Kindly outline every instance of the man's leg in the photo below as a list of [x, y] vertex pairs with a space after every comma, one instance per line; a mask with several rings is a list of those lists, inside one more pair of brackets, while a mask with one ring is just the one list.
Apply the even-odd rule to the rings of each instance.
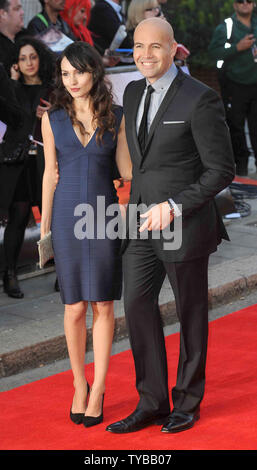
[[249, 111], [247, 116], [249, 132], [251, 143], [255, 158], [255, 163], [257, 168], [257, 85], [254, 86], [251, 86], [251, 93], [249, 105]]
[[175, 296], [177, 312], [181, 327], [180, 334], [180, 351], [176, 385], [172, 390], [172, 397], [174, 408], [187, 413], [192, 413], [197, 409], [203, 397], [205, 384], [205, 370], [207, 349], [208, 329], [208, 256], [205, 257], [178, 263], [164, 263]]
[[247, 146], [246, 138], [245, 133], [245, 122], [247, 114], [248, 100], [248, 92], [246, 86], [237, 84], [229, 81], [230, 93], [230, 103], [231, 107], [227, 111], [228, 122], [234, 154], [236, 166], [236, 174], [240, 176], [246, 176], [248, 173], [248, 166], [249, 150]]
[[169, 402], [167, 367], [166, 353], [163, 330], [158, 303], [158, 296], [165, 277], [165, 271], [162, 263], [156, 256], [149, 240], [131, 240], [125, 253], [123, 261], [124, 269], [124, 300], [126, 320], [135, 364], [136, 376], [136, 384], [140, 399], [137, 408], [155, 414], [169, 414], [170, 407]]

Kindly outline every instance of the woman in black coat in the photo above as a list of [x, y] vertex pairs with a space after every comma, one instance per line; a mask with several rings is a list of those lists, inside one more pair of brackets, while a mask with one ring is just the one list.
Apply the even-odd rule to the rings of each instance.
[[[22, 298], [23, 294], [19, 286], [16, 274], [17, 262], [24, 238], [25, 231], [30, 215], [31, 207], [36, 205], [41, 209], [42, 180], [44, 168], [43, 148], [39, 145], [31, 144], [29, 148], [25, 147], [29, 135], [33, 135], [36, 141], [42, 141], [41, 134], [41, 118], [44, 112], [50, 107], [49, 98], [51, 90], [55, 59], [50, 50], [41, 42], [32, 37], [24, 37], [16, 44], [16, 55], [11, 71], [11, 78], [9, 83], [15, 96], [16, 104], [19, 108], [22, 116], [18, 123], [17, 119], [10, 119], [10, 111], [6, 116], [7, 129], [0, 147], [0, 207], [7, 211], [8, 221], [4, 235], [5, 270], [3, 280], [5, 292], [11, 297]], [[26, 148], [25, 159], [21, 161], [14, 161], [14, 156], [19, 148]], [[4, 115], [1, 119], [5, 122]]]
[[3, 64], [0, 62], [0, 85], [1, 83], [0, 92], [0, 120], [3, 121], [7, 125], [11, 125], [15, 128], [19, 127], [22, 121], [22, 112], [16, 100], [15, 94], [13, 88]]

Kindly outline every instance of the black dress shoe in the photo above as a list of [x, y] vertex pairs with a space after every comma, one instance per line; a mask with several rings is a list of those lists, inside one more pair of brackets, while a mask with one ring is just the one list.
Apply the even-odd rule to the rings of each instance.
[[24, 293], [21, 290], [19, 286], [18, 280], [14, 269], [9, 269], [4, 272], [3, 281], [4, 292], [10, 297], [20, 299], [24, 297]]
[[193, 427], [196, 421], [200, 419], [200, 408], [198, 408], [195, 412], [191, 413], [184, 412], [174, 409], [171, 414], [168, 418], [166, 423], [162, 427], [161, 431], [165, 433], [175, 433], [183, 431], [189, 429]]
[[167, 419], [167, 415], [154, 415], [147, 412], [143, 410], [136, 409], [133, 413], [123, 420], [114, 423], [107, 426], [106, 430], [115, 433], [126, 433], [138, 431], [150, 425], [155, 424], [163, 424]]

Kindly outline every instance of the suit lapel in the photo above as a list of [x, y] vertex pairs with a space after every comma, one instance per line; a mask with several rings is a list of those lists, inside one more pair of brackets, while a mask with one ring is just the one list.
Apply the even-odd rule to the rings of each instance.
[[142, 159], [141, 164], [148, 150], [152, 138], [156, 128], [163, 114], [166, 110], [175, 96], [181, 85], [185, 77], [184, 73], [179, 70], [177, 75], [173, 82], [171, 84], [158, 110], [154, 118], [150, 127], [148, 136], [145, 150], [143, 156], [142, 154]]

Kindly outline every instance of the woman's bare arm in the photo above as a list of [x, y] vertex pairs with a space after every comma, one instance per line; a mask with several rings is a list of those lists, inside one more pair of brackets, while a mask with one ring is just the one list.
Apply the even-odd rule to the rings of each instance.
[[116, 154], [116, 163], [121, 177], [125, 180], [130, 181], [132, 178], [132, 164], [127, 143], [126, 135], [125, 130], [125, 121], [124, 116], [123, 116], [119, 130], [118, 134]]
[[49, 120], [48, 113], [44, 113], [42, 117], [42, 133], [44, 148], [45, 164], [45, 168], [43, 177], [42, 192], [42, 206], [41, 229], [41, 238], [45, 235], [50, 231], [51, 224], [52, 210], [53, 199], [54, 193], [58, 179], [57, 168], [57, 162], [55, 144], [53, 133], [51, 127]]

